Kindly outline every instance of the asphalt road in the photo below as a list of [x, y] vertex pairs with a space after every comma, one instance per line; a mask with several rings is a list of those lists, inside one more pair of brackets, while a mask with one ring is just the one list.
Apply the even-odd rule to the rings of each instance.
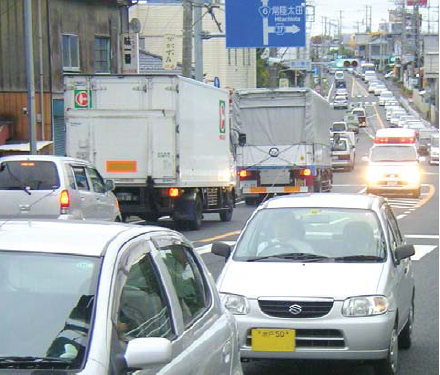
[[[422, 162], [424, 172], [421, 197], [417, 199], [402, 197], [389, 197], [389, 201], [398, 220], [402, 232], [406, 237], [407, 242], [416, 245], [416, 254], [413, 258], [415, 265], [416, 287], [416, 307], [413, 344], [412, 349], [399, 352], [400, 367], [398, 375], [424, 375], [439, 374], [439, 278], [439, 256], [438, 249], [439, 227], [439, 187], [438, 166], [430, 166], [427, 162]], [[356, 165], [352, 172], [334, 172], [334, 184], [332, 192], [361, 193], [365, 191], [365, 170], [366, 164], [361, 161], [362, 156], [367, 155], [376, 130], [387, 125], [383, 108], [377, 105], [377, 97], [366, 92], [366, 85], [361, 81], [348, 74], [346, 80], [351, 101], [361, 101], [365, 103], [367, 114], [367, 128], [360, 131], [356, 151]], [[246, 221], [256, 208], [239, 203], [234, 211], [233, 220], [225, 223], [220, 221], [218, 214], [205, 215], [202, 230], [183, 232], [201, 255], [213, 276], [217, 278], [224, 264], [223, 259], [210, 253], [210, 244], [214, 241], [235, 241]], [[373, 374], [372, 368], [366, 363], [362, 364], [325, 362], [318, 361], [303, 363], [296, 361], [259, 361], [244, 364], [245, 375], [299, 374], [318, 375]], [[331, 110], [329, 112], [329, 127], [333, 121], [342, 120], [345, 110]], [[159, 221], [162, 226], [173, 227], [172, 221], [166, 219]]]

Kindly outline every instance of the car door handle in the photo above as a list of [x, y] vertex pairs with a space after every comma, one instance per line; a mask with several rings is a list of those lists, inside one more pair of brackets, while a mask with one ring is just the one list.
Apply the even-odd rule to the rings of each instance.
[[223, 347], [222, 352], [225, 357], [231, 353], [232, 349], [232, 345], [230, 340], [228, 340]]

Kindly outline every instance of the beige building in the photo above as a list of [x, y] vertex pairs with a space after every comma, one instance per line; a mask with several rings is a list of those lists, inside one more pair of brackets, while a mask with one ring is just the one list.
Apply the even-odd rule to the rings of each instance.
[[[256, 76], [256, 49], [226, 49], [225, 37], [214, 37], [203, 41], [203, 68], [205, 83], [213, 84], [214, 78], [219, 77], [221, 88], [255, 88], [257, 83]], [[140, 41], [141, 49], [156, 55], [163, 56], [163, 34], [174, 34], [177, 62], [181, 64], [182, 58], [183, 7], [180, 2], [171, 4], [139, 4], [130, 8], [130, 19], [137, 18], [141, 22]], [[215, 18], [221, 24], [222, 34], [209, 13], [203, 17], [203, 31], [215, 35], [224, 34], [225, 28], [225, 15], [224, 6], [214, 9]], [[202, 9], [203, 15], [206, 10]]]

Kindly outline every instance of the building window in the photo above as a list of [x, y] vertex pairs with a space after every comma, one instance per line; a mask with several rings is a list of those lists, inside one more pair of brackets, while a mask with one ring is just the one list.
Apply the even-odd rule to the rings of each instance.
[[108, 37], [95, 37], [94, 44], [94, 68], [96, 73], [110, 73], [110, 41]]
[[242, 63], [244, 67], [246, 64], [246, 49], [243, 49], [242, 52]]
[[251, 64], [251, 51], [248, 47], [247, 52], [248, 50], [247, 61], [247, 65], [250, 66]]
[[236, 67], [237, 65], [237, 49], [234, 49], [234, 61]]
[[79, 62], [79, 50], [78, 35], [70, 35], [62, 34], [62, 42], [63, 64], [63, 70], [73, 70], [77, 71], [80, 69]]
[[231, 65], [231, 49], [226, 50], [228, 51], [228, 65]]

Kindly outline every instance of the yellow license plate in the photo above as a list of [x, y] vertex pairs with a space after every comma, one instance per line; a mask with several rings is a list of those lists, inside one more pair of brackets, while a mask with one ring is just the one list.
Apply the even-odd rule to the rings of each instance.
[[252, 343], [252, 351], [275, 352], [291, 352], [295, 351], [295, 330], [291, 329], [253, 329], [251, 333]]

